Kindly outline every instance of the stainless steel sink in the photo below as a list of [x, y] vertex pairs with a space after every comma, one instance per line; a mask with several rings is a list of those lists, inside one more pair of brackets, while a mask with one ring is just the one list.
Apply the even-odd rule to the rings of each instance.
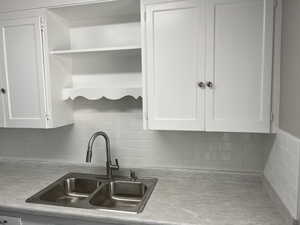
[[43, 201], [53, 202], [65, 204], [76, 204], [80, 201], [87, 198], [100, 186], [101, 182], [95, 179], [91, 179], [75, 177], [70, 177], [64, 179], [59, 182], [53, 187], [48, 191], [41, 195], [40, 198]]
[[103, 186], [93, 197], [90, 201], [90, 204], [108, 209], [113, 208], [118, 208], [118, 210], [132, 211], [136, 211], [139, 205], [143, 204], [143, 200], [147, 192], [147, 186], [144, 180], [144, 183], [140, 181], [113, 181], [108, 183], [103, 185]]
[[64, 176], [44, 189], [33, 196], [26, 200], [26, 202], [71, 207], [93, 209], [102, 209], [138, 213], [142, 212], [157, 182], [157, 179], [153, 178], [134, 179], [123, 177], [116, 177], [109, 179], [105, 176], [94, 175], [90, 174], [71, 173]]

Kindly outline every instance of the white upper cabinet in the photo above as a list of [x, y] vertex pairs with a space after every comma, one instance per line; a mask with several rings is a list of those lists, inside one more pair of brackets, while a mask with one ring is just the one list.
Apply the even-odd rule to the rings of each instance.
[[204, 81], [204, 65], [201, 51], [203, 51], [203, 25], [201, 9], [201, 5], [202, 1], [196, 0], [191, 1], [171, 2], [160, 4], [154, 4], [146, 7], [146, 32], [145, 37], [147, 41], [145, 46], [147, 71], [146, 72], [146, 86], [148, 101], [148, 125], [150, 129], [189, 130], [204, 130], [204, 89], [199, 88], [199, 82]]
[[48, 9], [25, 10], [0, 14], [0, 87], [2, 91], [0, 101], [0, 127], [52, 128], [72, 124], [72, 106], [69, 100], [81, 96], [91, 100], [104, 97], [116, 99], [129, 95], [138, 98], [143, 93], [144, 127], [155, 130], [180, 130], [269, 133], [271, 125], [272, 89], [273, 57], [278, 61], [278, 51], [273, 55], [273, 39], [278, 40], [273, 31], [274, 21], [278, 16], [274, 13], [275, 0], [141, 0], [141, 5], [139, 0], [121, 0], [115, 1], [96, 2], [84, 5], [71, 5]]
[[3, 82], [4, 100], [6, 112], [5, 117], [6, 125], [9, 127], [46, 127], [46, 109], [44, 79], [41, 27], [39, 17], [34, 18], [30, 18], [2, 21], [1, 24], [0, 48], [1, 66], [1, 74]]
[[209, 0], [207, 11], [207, 67], [206, 80], [212, 83], [212, 87], [206, 89], [206, 131], [230, 131], [253, 132], [270, 132], [272, 68], [273, 28], [273, 0]]
[[142, 95], [141, 50], [140, 0], [121, 0], [119, 1], [101, 1], [88, 4], [74, 4], [48, 9], [25, 10], [0, 14], [0, 86], [3, 90], [0, 105], [0, 127], [33, 128], [52, 128], [71, 124], [73, 120], [72, 102], [69, 100], [81, 96], [93, 101], [105, 97], [111, 99], [119, 99], [129, 95], [138, 98]]
[[[64, 109], [61, 90], [59, 94], [60, 101], [56, 100], [54, 92], [57, 87], [57, 83], [54, 79], [50, 77], [47, 67], [48, 63], [47, 44], [45, 40], [47, 41], [45, 25], [41, 23], [45, 18], [37, 13], [21, 12], [1, 15], [0, 22], [1, 33], [0, 38], [0, 79], [1, 89], [0, 112], [0, 127], [30, 128], [50, 128], [68, 124], [72, 122], [72, 116], [64, 121], [61, 120], [62, 116], [58, 115], [57, 111]], [[68, 110], [60, 113], [68, 114]], [[2, 115], [4, 115], [4, 119], [1, 121]]]
[[141, 8], [146, 18], [142, 21], [143, 33], [143, 61], [145, 92], [144, 90], [145, 120], [146, 128], [161, 130], [193, 130], [243, 132], [270, 132], [272, 79], [273, 31], [274, 4], [273, 0], [210, 0], [196, 1], [188, 0], [178, 1], [144, 0]]

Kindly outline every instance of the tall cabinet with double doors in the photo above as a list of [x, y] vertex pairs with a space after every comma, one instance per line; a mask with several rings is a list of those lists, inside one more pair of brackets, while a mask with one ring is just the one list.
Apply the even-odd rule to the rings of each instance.
[[142, 26], [143, 32], [143, 50], [144, 88], [145, 124], [147, 128], [157, 130], [191, 130], [241, 132], [255, 132], [266, 133], [270, 132], [271, 114], [272, 84], [273, 31], [274, 19], [274, 9], [276, 5], [274, 0], [184, 0], [180, 1], [144, 0], [142, 4], [142, 11], [144, 18]]

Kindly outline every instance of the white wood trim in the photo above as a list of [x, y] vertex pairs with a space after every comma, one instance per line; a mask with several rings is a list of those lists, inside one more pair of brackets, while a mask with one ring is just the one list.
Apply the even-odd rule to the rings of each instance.
[[20, 2], [17, 0], [15, 1], [8, 1], [8, 3], [3, 4], [0, 9], [0, 13], [8, 13], [19, 10], [33, 10], [43, 8], [56, 8], [72, 6], [77, 6], [91, 4], [102, 3], [109, 2], [113, 2], [117, 0], [45, 0], [41, 1], [31, 0], [24, 2]]
[[276, 133], [279, 126], [280, 103], [280, 85], [281, 63], [281, 43], [282, 21], [282, 0], [274, 0], [278, 2], [277, 3], [274, 16], [274, 44], [273, 61], [272, 94], [272, 106], [273, 120], [271, 123], [271, 131], [272, 133]]
[[142, 95], [143, 99], [142, 103], [143, 119], [143, 129], [147, 130], [148, 128], [148, 105], [147, 76], [147, 48], [146, 21], [146, 16], [145, 1], [141, 0], [141, 13], [140, 11], [141, 19], [141, 44], [142, 70]]
[[62, 50], [54, 50], [50, 52], [50, 54], [57, 55], [71, 54], [84, 53], [93, 53], [97, 52], [102, 53], [100, 52], [115, 51], [122, 51], [139, 50], [142, 48], [139, 46], [115, 46], [111, 47], [96, 48], [88, 49], [80, 49]]
[[67, 88], [63, 90], [63, 100], [71, 99], [73, 100], [78, 97], [83, 97], [89, 100], [95, 100], [100, 99], [104, 97], [108, 99], [115, 100], [120, 99], [126, 96], [131, 96], [135, 98], [136, 99], [142, 96], [142, 88], [115, 88], [112, 87], [108, 88]]
[[41, 16], [40, 19], [41, 33], [42, 37], [43, 55], [43, 61], [44, 77], [43, 75], [44, 82], [44, 86], [45, 106], [46, 122], [46, 128], [51, 128], [53, 124], [52, 116], [51, 117], [52, 113], [51, 94], [51, 87], [50, 70], [48, 53], [49, 49], [48, 42], [47, 23], [47, 17], [45, 16]]

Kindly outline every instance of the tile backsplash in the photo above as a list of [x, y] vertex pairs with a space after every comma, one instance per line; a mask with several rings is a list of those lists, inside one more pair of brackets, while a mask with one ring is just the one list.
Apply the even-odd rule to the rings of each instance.
[[269, 154], [266, 161], [266, 166], [264, 171], [264, 175], [278, 195], [293, 217], [293, 218], [297, 218], [298, 203], [299, 193], [299, 173], [300, 143], [300, 139], [293, 136], [286, 132], [282, 130], [278, 130], [276, 138]]
[[[233, 133], [214, 133], [170, 131], [147, 131], [142, 128], [142, 101], [128, 97], [117, 101], [102, 100], [96, 101], [89, 101], [82, 99], [75, 100], [74, 109], [74, 115], [75, 121], [74, 125], [50, 130], [32, 129], [0, 129], [0, 157], [16, 157], [79, 163], [84, 162], [86, 149], [89, 138], [95, 131], [103, 130], [111, 137], [112, 156], [118, 158], [122, 167], [158, 167], [181, 168], [206, 169], [252, 172], [259, 172], [263, 171], [266, 156], [271, 148], [274, 135]], [[105, 159], [104, 141], [100, 138], [95, 142], [93, 163], [104, 165]]]

